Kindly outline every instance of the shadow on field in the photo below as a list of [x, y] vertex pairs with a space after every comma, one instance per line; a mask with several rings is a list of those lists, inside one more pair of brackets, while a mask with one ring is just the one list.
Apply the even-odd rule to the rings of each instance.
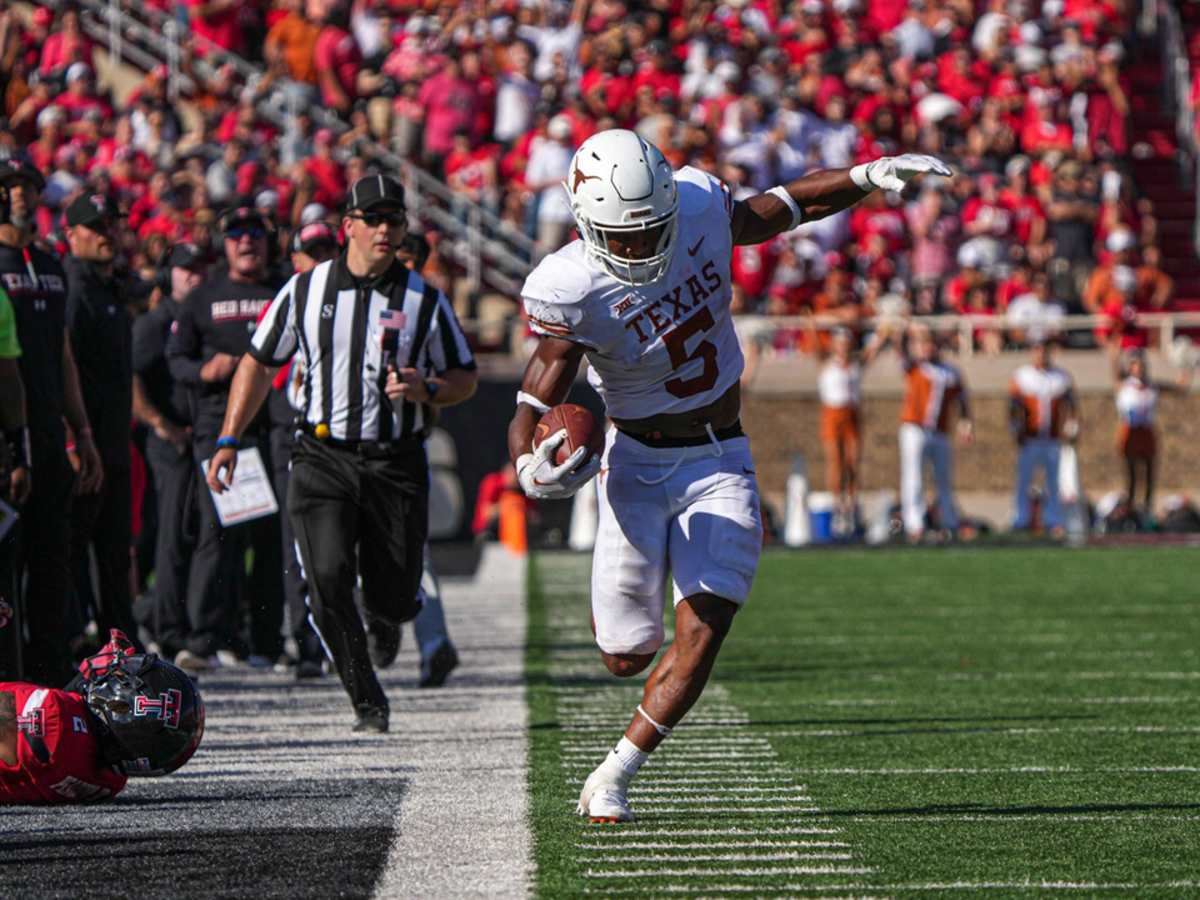
[[1084, 804], [1065, 806], [1033, 805], [1025, 806], [990, 806], [979, 804], [943, 804], [915, 807], [904, 807], [877, 809], [822, 809], [822, 816], [843, 817], [877, 816], [883, 818], [894, 816], [943, 816], [949, 814], [1006, 816], [1053, 815], [1063, 816], [1103, 813], [1135, 813], [1159, 811], [1183, 812], [1200, 810], [1200, 803], [1135, 803], [1131, 804]]
[[[386, 861], [392, 838], [390, 827], [330, 827], [310, 829], [259, 828], [250, 833], [243, 827], [182, 833], [156, 832], [86, 836], [75, 833], [32, 838], [8, 835], [0, 865], [0, 894], [8, 898], [76, 898], [84, 896], [202, 898], [244, 898], [369, 896]], [[129, 831], [136, 831], [136, 823], [130, 822]]]

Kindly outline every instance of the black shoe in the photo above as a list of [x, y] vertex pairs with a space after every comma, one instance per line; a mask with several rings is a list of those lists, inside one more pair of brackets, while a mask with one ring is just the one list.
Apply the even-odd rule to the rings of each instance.
[[373, 733], [382, 734], [387, 732], [389, 727], [389, 714], [387, 708], [373, 707], [363, 707], [358, 710], [356, 721], [351, 731], [355, 733]]
[[383, 670], [393, 664], [399, 652], [401, 640], [401, 629], [399, 624], [393, 624], [377, 619], [368, 621], [367, 630], [368, 651], [372, 663], [376, 670]]
[[421, 688], [442, 686], [449, 675], [459, 664], [459, 657], [452, 643], [447, 642], [440, 645], [429, 660], [427, 665], [422, 665], [422, 676], [419, 682]]
[[324, 670], [321, 662], [316, 660], [309, 660], [305, 659], [298, 662], [295, 669], [295, 676], [297, 680], [317, 679], [324, 676]]

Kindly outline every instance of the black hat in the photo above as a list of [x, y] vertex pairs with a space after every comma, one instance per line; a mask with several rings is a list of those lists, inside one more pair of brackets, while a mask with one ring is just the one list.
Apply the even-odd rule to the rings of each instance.
[[83, 226], [91, 226], [104, 222], [110, 222], [121, 217], [121, 213], [112, 198], [102, 194], [89, 194], [85, 193], [76, 198], [68, 207], [66, 211], [66, 223], [68, 227]]
[[393, 178], [383, 175], [371, 175], [358, 179], [352, 187], [346, 205], [347, 211], [368, 211], [376, 209], [389, 209], [401, 212], [405, 210], [404, 190], [401, 184]]
[[300, 252], [307, 253], [320, 247], [336, 248], [337, 240], [332, 230], [326, 223], [318, 221], [301, 226], [294, 231], [290, 243], [290, 250], [294, 253]]
[[0, 185], [6, 185], [15, 180], [22, 179], [29, 181], [40, 191], [45, 188], [45, 179], [41, 172], [28, 161], [18, 158], [0, 159]]
[[222, 233], [226, 233], [238, 225], [246, 224], [259, 226], [265, 231], [270, 230], [270, 223], [267, 217], [253, 206], [240, 206], [227, 210], [221, 217], [219, 226]]
[[196, 269], [202, 268], [207, 261], [206, 256], [197, 245], [189, 243], [181, 243], [173, 246], [166, 259], [166, 266], [169, 270], [173, 268]]

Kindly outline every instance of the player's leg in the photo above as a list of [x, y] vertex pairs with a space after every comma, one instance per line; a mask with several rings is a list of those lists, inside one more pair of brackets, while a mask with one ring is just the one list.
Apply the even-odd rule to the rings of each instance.
[[459, 661], [457, 653], [449, 635], [441, 597], [440, 582], [433, 565], [427, 542], [423, 551], [423, 567], [419, 592], [423, 601], [421, 610], [413, 622], [414, 633], [421, 656], [419, 687], [440, 687]]
[[644, 687], [642, 700], [621, 740], [584, 786], [579, 809], [596, 820], [623, 821], [633, 817], [625, 795], [629, 783], [647, 757], [691, 709], [705, 687], [718, 652], [736, 612], [749, 593], [761, 549], [762, 527], [756, 482], [747, 439], [739, 438], [721, 442], [722, 456], [714, 459], [711, 455], [682, 466], [667, 483], [681, 510], [670, 523], [669, 554], [676, 605], [675, 639], [654, 668]]
[[903, 423], [899, 429], [901, 513], [905, 531], [909, 539], [918, 539], [924, 531], [925, 504], [922, 473], [925, 439], [924, 429], [910, 423]]
[[1153, 516], [1153, 501], [1155, 474], [1155, 457], [1151, 455], [1143, 459], [1145, 478], [1144, 507], [1146, 515]]
[[935, 481], [939, 506], [941, 528], [954, 532], [958, 530], [959, 520], [953, 490], [953, 452], [949, 437], [941, 432], [931, 433], [931, 447]]
[[1128, 506], [1132, 508], [1135, 502], [1137, 493], [1137, 473], [1138, 461], [1127, 453], [1124, 458], [1126, 473], [1126, 484], [1125, 501]]

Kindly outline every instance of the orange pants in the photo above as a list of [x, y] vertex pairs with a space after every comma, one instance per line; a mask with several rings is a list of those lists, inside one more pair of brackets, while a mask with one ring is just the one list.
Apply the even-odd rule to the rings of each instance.
[[854, 406], [840, 407], [822, 406], [820, 436], [826, 452], [828, 489], [837, 495], [843, 490], [843, 486], [856, 480], [860, 446], [859, 415], [858, 408]]

